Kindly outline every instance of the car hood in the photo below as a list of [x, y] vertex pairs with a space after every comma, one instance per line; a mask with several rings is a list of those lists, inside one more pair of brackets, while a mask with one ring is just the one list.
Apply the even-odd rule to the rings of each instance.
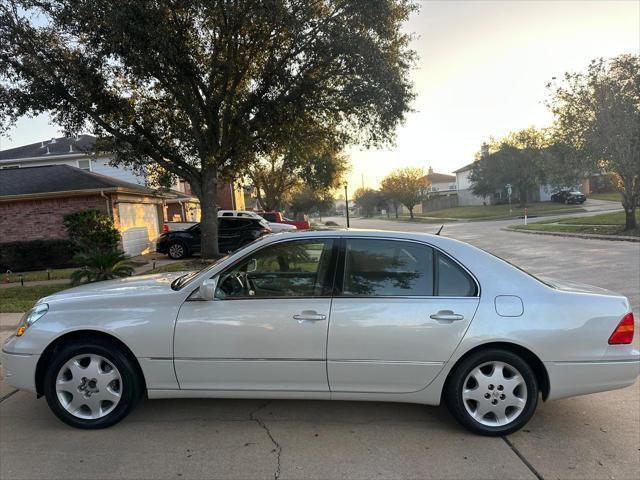
[[578, 293], [583, 293], [616, 296], [623, 296], [612, 291], [603, 288], [581, 283], [540, 276], [540, 280], [558, 290], [562, 291]]
[[65, 290], [43, 298], [37, 303], [45, 303], [62, 301], [90, 297], [97, 297], [116, 296], [136, 294], [149, 294], [165, 292], [169, 289], [172, 281], [188, 272], [172, 272], [122, 278], [118, 279], [87, 284]]

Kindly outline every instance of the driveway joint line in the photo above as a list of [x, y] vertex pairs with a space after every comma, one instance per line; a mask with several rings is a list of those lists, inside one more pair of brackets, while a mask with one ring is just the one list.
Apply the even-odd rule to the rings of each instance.
[[501, 437], [504, 441], [509, 447], [524, 464], [538, 480], [544, 480], [544, 478], [526, 458], [515, 446], [506, 436]]
[[7, 399], [19, 391], [20, 390], [16, 389], [0, 398], [0, 403], [4, 402]]
[[276, 452], [277, 458], [276, 469], [274, 473], [274, 480], [279, 480], [280, 475], [281, 471], [281, 458], [282, 448], [279, 443], [278, 443], [265, 423], [261, 418], [257, 416], [257, 413], [271, 403], [273, 401], [269, 400], [259, 406], [249, 414], [250, 419], [256, 422], [266, 433], [272, 443], [275, 447], [274, 451]]

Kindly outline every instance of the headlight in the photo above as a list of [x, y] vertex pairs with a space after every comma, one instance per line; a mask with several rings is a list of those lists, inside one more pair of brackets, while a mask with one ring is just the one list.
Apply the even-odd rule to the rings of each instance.
[[35, 306], [30, 310], [24, 314], [20, 320], [16, 334], [17, 337], [22, 336], [27, 329], [34, 323], [47, 313], [49, 307], [47, 303], [43, 303]]

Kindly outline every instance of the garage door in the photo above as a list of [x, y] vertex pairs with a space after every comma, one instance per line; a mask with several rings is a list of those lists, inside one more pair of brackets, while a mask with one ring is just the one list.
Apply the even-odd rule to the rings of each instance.
[[159, 233], [158, 215], [156, 205], [152, 204], [130, 203], [120, 203], [118, 207], [120, 223], [120, 232], [122, 236], [123, 249], [126, 254], [132, 256], [140, 255], [149, 251]]

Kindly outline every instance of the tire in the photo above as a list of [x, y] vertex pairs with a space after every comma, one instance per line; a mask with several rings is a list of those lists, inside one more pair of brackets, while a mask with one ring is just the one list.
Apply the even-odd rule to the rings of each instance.
[[[536, 409], [539, 396], [539, 390], [534, 371], [521, 357], [509, 351], [500, 349], [486, 349], [472, 354], [455, 367], [448, 378], [444, 393], [447, 407], [460, 424], [472, 432], [488, 436], [500, 436], [512, 433], [520, 429], [529, 421]], [[479, 377], [480, 383], [474, 379]]]
[[127, 355], [123, 353], [117, 345], [107, 340], [95, 338], [82, 342], [72, 342], [63, 346], [54, 355], [44, 378], [44, 393], [49, 407], [60, 420], [71, 426], [82, 429], [96, 429], [105, 428], [115, 424], [128, 415], [142, 397], [142, 382], [134, 365]]
[[185, 244], [181, 242], [175, 241], [170, 244], [168, 248], [168, 255], [171, 259], [178, 260], [185, 258], [189, 255], [188, 250]]

